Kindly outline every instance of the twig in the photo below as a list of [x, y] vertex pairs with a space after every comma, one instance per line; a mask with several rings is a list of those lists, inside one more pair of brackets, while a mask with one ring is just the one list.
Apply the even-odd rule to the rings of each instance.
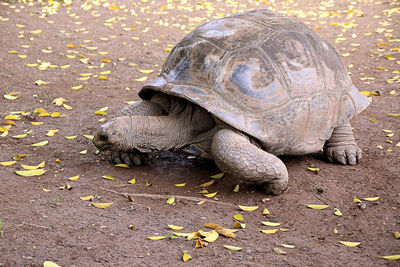
[[38, 227], [39, 228], [50, 230], [52, 231], [53, 229], [51, 227], [38, 225], [24, 222], [22, 222], [22, 223], [15, 226], [14, 228], [7, 230], [7, 232], [15, 230], [19, 228], [20, 227], [25, 225], [26, 226]]
[[132, 197], [141, 197], [155, 199], [166, 199], [173, 196], [177, 199], [186, 200], [196, 202], [202, 201], [204, 200], [211, 203], [218, 204], [227, 205], [236, 207], [237, 206], [231, 203], [218, 201], [206, 199], [201, 198], [184, 196], [168, 195], [153, 194], [139, 193], [125, 193], [112, 190], [101, 187], [104, 190], [113, 193], [123, 196], [128, 199], [128, 195]]

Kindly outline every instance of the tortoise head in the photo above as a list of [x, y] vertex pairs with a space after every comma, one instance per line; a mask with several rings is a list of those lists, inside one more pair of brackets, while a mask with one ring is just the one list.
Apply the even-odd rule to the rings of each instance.
[[121, 117], [117, 117], [99, 127], [93, 139], [93, 144], [101, 150], [122, 151], [128, 151], [133, 144], [129, 137], [133, 134], [131, 132], [132, 128], [131, 117], [127, 116], [123, 116]]

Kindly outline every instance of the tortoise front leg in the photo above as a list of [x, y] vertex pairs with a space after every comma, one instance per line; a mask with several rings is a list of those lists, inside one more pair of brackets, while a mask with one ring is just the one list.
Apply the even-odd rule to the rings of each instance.
[[[136, 115], [145, 116], [157, 116], [166, 115], [166, 113], [160, 104], [146, 100], [141, 101], [125, 107], [117, 114], [117, 117], [124, 116], [138, 116]], [[142, 153], [138, 151], [124, 152], [126, 151], [111, 151], [110, 156], [110, 161], [114, 164], [122, 163], [126, 164], [130, 166], [139, 166], [145, 164], [148, 159], [148, 155], [146, 153]]]
[[350, 165], [354, 165], [360, 162], [362, 157], [362, 151], [357, 145], [354, 138], [350, 123], [348, 121], [342, 125], [335, 128], [330, 139], [325, 142], [324, 149], [324, 154], [329, 161], [332, 162], [336, 161], [337, 162], [344, 165], [348, 164]]
[[287, 169], [283, 162], [280, 159], [273, 155], [264, 151], [251, 143], [247, 137], [239, 133], [229, 129], [221, 129], [214, 135], [212, 146], [212, 154], [217, 165], [221, 170], [236, 177], [245, 179], [250, 182], [264, 186], [267, 194], [272, 194], [277, 195], [281, 193], [287, 188], [288, 180], [288, 174]]

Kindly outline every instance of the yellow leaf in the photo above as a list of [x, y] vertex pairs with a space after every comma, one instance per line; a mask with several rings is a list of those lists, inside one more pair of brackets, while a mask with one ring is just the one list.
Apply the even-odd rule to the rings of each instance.
[[203, 196], [210, 198], [212, 198], [219, 192], [215, 192], [213, 193], [203, 194]]
[[64, 65], [59, 67], [62, 69], [66, 69], [70, 67], [70, 65]]
[[54, 136], [55, 133], [59, 132], [59, 130], [45, 130], [47, 131], [46, 136]]
[[388, 113], [388, 116], [393, 117], [400, 117], [400, 113], [396, 114], [392, 113]]
[[243, 220], [243, 216], [239, 213], [233, 216], [234, 218], [235, 219], [239, 221], [242, 221]]
[[18, 116], [10, 114], [11, 115], [7, 115], [3, 118], [6, 120], [18, 120], [22, 119]]
[[104, 175], [101, 177], [109, 180], [116, 180], [110, 175]]
[[76, 86], [72, 86], [71, 89], [76, 90], [78, 90], [82, 88], [82, 85], [78, 85]]
[[73, 44], [67, 44], [66, 46], [67, 48], [71, 48], [74, 49], [75, 47], [75, 45]]
[[64, 102], [67, 102], [67, 100], [62, 97], [59, 97], [55, 99], [51, 102], [57, 106], [61, 106]]
[[5, 166], [10, 166], [16, 163], [16, 161], [3, 161], [5, 162], [0, 162], [0, 165]]
[[133, 184], [137, 183], [136, 182], [135, 176], [134, 178], [128, 181], [128, 183]]
[[147, 80], [147, 76], [146, 76], [139, 78], [133, 80], [140, 82], [145, 81]]
[[43, 188], [41, 189], [45, 192], [51, 192], [51, 190], [41, 187]]
[[33, 30], [29, 32], [32, 34], [39, 34], [43, 31], [41, 30]]
[[273, 229], [269, 230], [259, 230], [263, 233], [268, 234], [273, 234], [277, 232], [279, 230], [277, 229]]
[[81, 200], [89, 201], [90, 200], [94, 197], [94, 195], [90, 195], [85, 197], [80, 197]]
[[81, 153], [79, 154], [86, 155], [87, 154], [88, 150], [83, 150], [79, 152]]
[[305, 205], [308, 207], [312, 209], [322, 210], [327, 208], [330, 206], [328, 205], [317, 205], [311, 204], [309, 205]]
[[36, 126], [42, 125], [45, 123], [41, 122], [31, 122], [31, 125]]
[[33, 83], [36, 85], [48, 85], [48, 82], [42, 81], [43, 80], [38, 80]]
[[[218, 231], [217, 233], [214, 229], [213, 231], [209, 232], [208, 233], [204, 239], [206, 241], [210, 243], [215, 241], [217, 240], [219, 236]], [[202, 234], [206, 233], [208, 232], [204, 232]]]
[[173, 225], [169, 225], [167, 226], [173, 230], [182, 230], [184, 227]]
[[222, 229], [216, 229], [216, 230], [218, 234], [226, 237], [235, 239], [235, 234], [234, 232], [238, 230], [233, 230], [225, 228], [220, 228]]
[[75, 181], [79, 179], [80, 177], [80, 175], [75, 175], [77, 176], [69, 177], [68, 180], [73, 181]]
[[210, 175], [211, 178], [216, 179], [222, 178], [224, 175], [224, 173], [222, 172], [211, 176]]
[[342, 212], [338, 209], [336, 208], [334, 208], [334, 214], [337, 216], [343, 216]]
[[139, 69], [138, 71], [145, 74], [150, 74], [154, 72], [154, 70], [141, 70]]
[[317, 172], [321, 169], [318, 168], [308, 167], [308, 170], [312, 171], [316, 173], [319, 173]]
[[15, 171], [15, 173], [21, 176], [29, 177], [34, 176], [39, 176], [45, 173], [47, 171], [43, 169], [37, 169], [35, 170], [18, 171]]
[[362, 200], [369, 201], [375, 201], [381, 198], [379, 197], [369, 197], [365, 198], [361, 198]]
[[182, 260], [185, 262], [189, 261], [192, 257], [188, 254], [187, 255], [186, 251], [184, 251], [183, 254]]
[[197, 205], [201, 205], [205, 203], [207, 201], [204, 199], [196, 203]]
[[21, 167], [25, 169], [26, 170], [34, 170], [39, 169], [39, 166], [35, 165], [37, 166], [33, 166], [21, 164]]
[[53, 112], [52, 114], [51, 112], [51, 117], [60, 117], [61, 116], [59, 112]]
[[49, 143], [46, 139], [45, 141], [40, 142], [30, 145], [32, 146], [39, 147], [47, 145]]
[[92, 203], [94, 202], [91, 203], [94, 207], [104, 209], [111, 206], [112, 204], [113, 206], [113, 202], [107, 203]]
[[76, 138], [78, 136], [74, 135], [76, 136], [65, 136], [65, 139], [71, 140]]
[[250, 206], [238, 205], [241, 210], [246, 211], [254, 211], [258, 209], [260, 207], [258, 206]]
[[108, 80], [108, 77], [106, 76], [98, 76], [98, 79], [101, 80]]
[[90, 140], [93, 140], [94, 136], [92, 135], [83, 135], [84, 137]]
[[23, 134], [12, 136], [13, 138], [20, 139], [25, 137], [29, 134], [26, 133], [24, 134]]
[[363, 201], [359, 200], [361, 199], [355, 198], [353, 200], [354, 203], [360, 203]]
[[219, 225], [214, 223], [206, 223], [208, 224], [204, 224], [204, 226], [209, 228], [216, 229], [222, 229], [222, 226]]
[[400, 253], [399, 255], [395, 255], [381, 256], [379, 257], [389, 260], [399, 260], [400, 258]]
[[196, 187], [208, 187], [214, 184], [215, 182], [214, 178], [213, 180], [211, 180], [207, 182], [201, 184]]
[[238, 184], [234, 187], [233, 192], [236, 192], [236, 194], [239, 190], [239, 184]]
[[339, 232], [336, 228], [332, 231], [336, 234], [340, 233]]
[[145, 181], [145, 186], [148, 187], [152, 186], [152, 184], [147, 181], [147, 178]]
[[119, 163], [119, 164], [114, 165], [115, 167], [128, 168], [129, 168], [129, 165], [123, 163]]
[[107, 75], [111, 73], [111, 71], [110, 70], [106, 71], [100, 72], [101, 75]]
[[175, 201], [175, 197], [173, 196], [172, 196], [166, 200], [166, 204], [172, 205]]
[[263, 225], [270, 226], [274, 226], [272, 227], [277, 226], [281, 225], [281, 223], [269, 222], [265, 221], [261, 221]]
[[274, 253], [275, 252], [278, 254], [285, 255], [283, 254], [287, 254], [288, 253], [280, 248], [276, 247], [274, 247], [273, 251], [274, 249]]
[[73, 108], [70, 106], [66, 104], [63, 104], [63, 107], [68, 110], [72, 110]]
[[228, 245], [224, 245], [224, 247], [232, 251], [239, 251], [243, 249], [240, 247]]
[[395, 232], [394, 235], [395, 238], [398, 239], [400, 238], [400, 232]]
[[346, 246], [350, 247], [354, 247], [359, 245], [361, 243], [359, 242], [353, 242], [343, 241], [339, 241], [340, 243]]
[[246, 224], [238, 222], [239, 221], [235, 221], [234, 223], [234, 227], [237, 228], [241, 228], [245, 229], [246, 228]]
[[186, 185], [186, 183], [181, 183], [179, 184], [174, 184], [174, 186], [178, 187], [182, 187]]
[[294, 245], [284, 244], [279, 244], [279, 245], [284, 247], [287, 248], [295, 248], [295, 246]]
[[105, 112], [100, 110], [97, 110], [93, 113], [97, 115], [107, 116], [109, 115]]
[[45, 261], [43, 264], [43, 267], [61, 267], [61, 266], [53, 262], [49, 261]]
[[160, 240], [166, 237], [167, 236], [151, 236], [146, 238], [149, 238], [147, 239], [154, 240]]

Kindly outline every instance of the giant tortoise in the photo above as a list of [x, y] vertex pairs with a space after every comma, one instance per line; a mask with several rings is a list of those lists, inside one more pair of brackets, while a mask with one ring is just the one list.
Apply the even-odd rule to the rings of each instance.
[[238, 14], [209, 22], [195, 29], [173, 48], [166, 60], [159, 76], [140, 90], [139, 95], [142, 100], [123, 109], [119, 115], [99, 128], [93, 142], [99, 149], [110, 150], [114, 162], [124, 162], [130, 165], [141, 165], [145, 153], [164, 150], [181, 151], [201, 157], [213, 159], [218, 167], [226, 173], [243, 180], [261, 185], [267, 194], [279, 194], [288, 187], [288, 169], [277, 156], [284, 155], [301, 155], [323, 151], [329, 161], [353, 165], [361, 160], [361, 151], [355, 141], [349, 120], [369, 105], [369, 100], [359, 92], [352, 82], [338, 52], [304, 24], [266, 9]]

